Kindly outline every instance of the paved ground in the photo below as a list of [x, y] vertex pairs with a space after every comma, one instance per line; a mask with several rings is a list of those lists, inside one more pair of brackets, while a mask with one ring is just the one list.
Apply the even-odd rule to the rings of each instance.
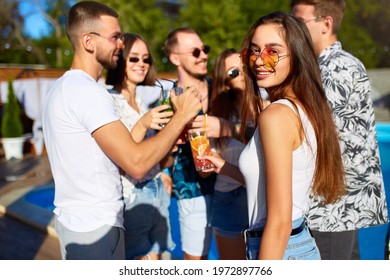
[[58, 247], [58, 241], [56, 237], [48, 234], [41, 230], [27, 224], [19, 221], [14, 218], [1, 214], [0, 215], [0, 260], [35, 260], [33, 259], [42, 260], [57, 260], [61, 258]]
[[[35, 259], [48, 260], [60, 259], [60, 256], [57, 237], [49, 229], [50, 225], [47, 221], [50, 217], [50, 212], [43, 209], [35, 209], [28, 205], [19, 198], [26, 192], [51, 180], [51, 175], [48, 162], [47, 157], [38, 157], [26, 155], [24, 160], [0, 161], [0, 259], [5, 260], [31, 260]], [[43, 218], [45, 218], [46, 224], [42, 224]], [[15, 181], [9, 181], [10, 178]]]

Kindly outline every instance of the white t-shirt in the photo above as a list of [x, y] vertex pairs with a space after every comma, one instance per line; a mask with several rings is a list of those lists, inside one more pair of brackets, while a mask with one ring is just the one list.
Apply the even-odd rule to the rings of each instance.
[[123, 203], [119, 172], [118, 168], [103, 152], [92, 137], [92, 133], [99, 127], [118, 120], [112, 98], [105, 88], [97, 83], [91, 76], [80, 70], [70, 70], [58, 79], [46, 97], [44, 104], [43, 117], [43, 131], [48, 155], [55, 184], [54, 212], [62, 224], [70, 230], [78, 232], [86, 232], [95, 230], [104, 225], [123, 227]]
[[[265, 171], [263, 149], [259, 137], [259, 132], [257, 128], [254, 135], [241, 154], [239, 161], [239, 167], [245, 179], [247, 191], [249, 222], [249, 228], [265, 227], [267, 215], [266, 207], [265, 182]], [[311, 187], [314, 174], [316, 160], [317, 144], [315, 134], [313, 128], [302, 109], [298, 106], [299, 112], [307, 139], [305, 138], [300, 146], [292, 152], [293, 160], [292, 185], [292, 191], [293, 195], [292, 202], [292, 221], [302, 217], [308, 209], [309, 201], [309, 192]], [[283, 99], [275, 102], [287, 105], [295, 112], [291, 103], [287, 100]]]

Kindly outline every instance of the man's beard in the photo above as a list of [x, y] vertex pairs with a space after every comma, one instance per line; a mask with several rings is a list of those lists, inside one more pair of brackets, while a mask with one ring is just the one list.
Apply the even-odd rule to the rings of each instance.
[[112, 59], [108, 59], [105, 57], [97, 57], [98, 62], [106, 69], [110, 70], [111, 69], [115, 69], [117, 66], [117, 61], [116, 61]]
[[196, 79], [200, 80], [204, 80], [207, 76], [207, 70], [205, 74], [194, 73], [189, 69], [183, 65], [183, 71], [184, 71], [190, 76]]
[[100, 62], [104, 68], [108, 70], [115, 69], [117, 66], [117, 62], [113, 61], [100, 61]]
[[193, 77], [199, 80], [204, 80], [206, 78], [207, 74], [191, 74]]

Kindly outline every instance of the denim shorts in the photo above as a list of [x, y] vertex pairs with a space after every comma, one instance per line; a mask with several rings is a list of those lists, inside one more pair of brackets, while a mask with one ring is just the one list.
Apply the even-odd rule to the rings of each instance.
[[207, 256], [211, 245], [212, 230], [209, 224], [209, 220], [211, 211], [212, 199], [213, 195], [207, 195], [186, 199], [178, 200], [178, 211], [179, 215], [182, 249], [184, 252], [193, 256]]
[[137, 184], [133, 190], [133, 194], [135, 194], [135, 198], [130, 203], [130, 198], [125, 198], [124, 224], [125, 230], [125, 243], [126, 259], [134, 259], [135, 257], [147, 255], [149, 253], [155, 253], [160, 254], [166, 251], [174, 248], [174, 244], [172, 240], [168, 208], [170, 204], [170, 198], [163, 185], [162, 181], [159, 177], [141, 184]]
[[[306, 224], [303, 231], [295, 235], [290, 236], [286, 249], [284, 253], [283, 260], [319, 260], [321, 259], [319, 250]], [[246, 244], [247, 260], [257, 260], [259, 254], [261, 239], [260, 237], [252, 237], [246, 239]], [[304, 222], [304, 218], [302, 217], [298, 219], [293, 221], [293, 229], [298, 227]]]
[[215, 233], [221, 236], [229, 238], [226, 234], [230, 233], [231, 237], [235, 237], [237, 234], [241, 234], [241, 232], [248, 224], [248, 217], [247, 196], [245, 187], [242, 186], [238, 188], [228, 192], [221, 192], [215, 190], [213, 197], [213, 202], [210, 223]]

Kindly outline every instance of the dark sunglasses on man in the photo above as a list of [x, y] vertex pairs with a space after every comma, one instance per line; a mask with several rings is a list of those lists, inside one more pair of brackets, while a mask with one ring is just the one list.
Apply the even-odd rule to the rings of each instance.
[[195, 58], [199, 58], [199, 57], [201, 53], [202, 50], [205, 54], [208, 54], [210, 50], [210, 47], [208, 45], [204, 45], [202, 49], [196, 48], [193, 50], [192, 54]]
[[[192, 53], [191, 51], [190, 53], [191, 53], [193, 57], [198, 58], [199, 58], [202, 51], [206, 54], [208, 54], [210, 51], [210, 46], [206, 45], [205, 45], [201, 48], [203, 49], [197, 48], [193, 49]], [[174, 53], [177, 54], [187, 54], [185, 53]]]

